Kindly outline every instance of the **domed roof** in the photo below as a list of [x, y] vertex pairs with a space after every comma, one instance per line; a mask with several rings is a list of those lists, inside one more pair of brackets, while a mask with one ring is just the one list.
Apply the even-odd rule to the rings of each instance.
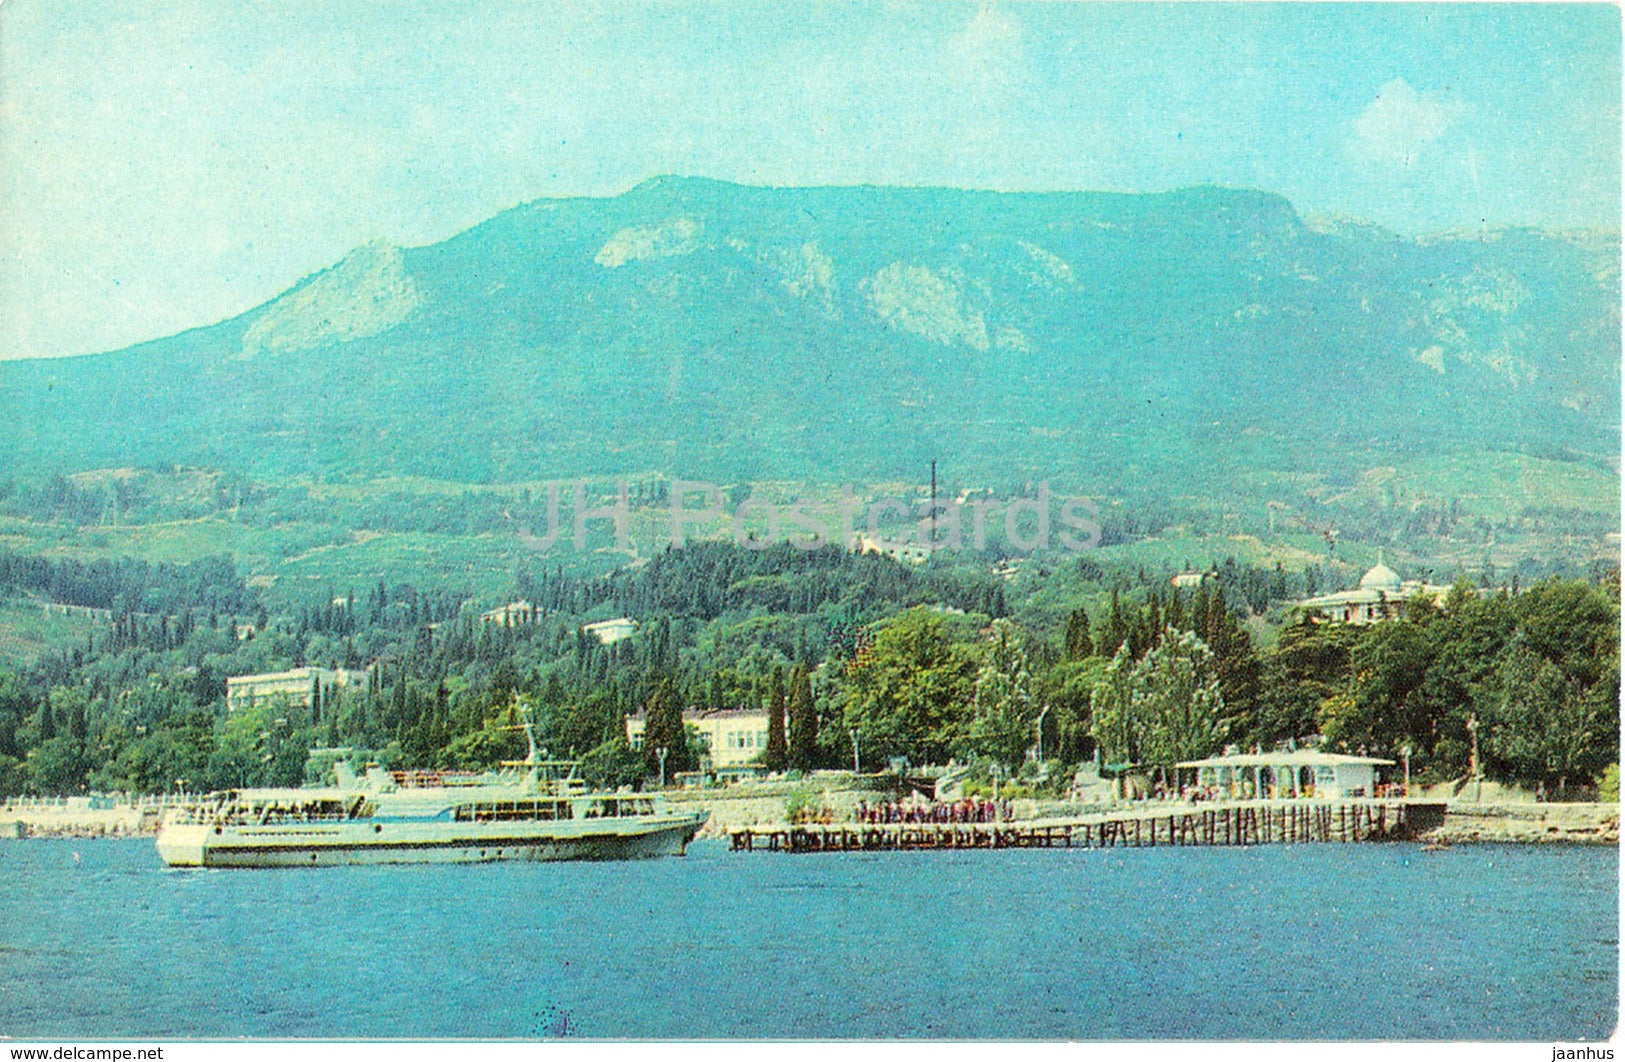
[[1379, 563], [1368, 571], [1362, 578], [1359, 585], [1361, 589], [1376, 590], [1388, 592], [1398, 592], [1402, 587], [1402, 580], [1398, 574], [1383, 564], [1379, 558]]

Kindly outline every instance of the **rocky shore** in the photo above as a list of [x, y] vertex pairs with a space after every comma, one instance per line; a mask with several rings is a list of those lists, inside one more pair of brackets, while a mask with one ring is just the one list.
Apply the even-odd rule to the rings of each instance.
[[1428, 839], [1458, 843], [1548, 843], [1617, 845], [1619, 841], [1619, 805], [1615, 803], [1518, 803], [1482, 804], [1467, 802], [1453, 802], [1447, 806], [1445, 825], [1429, 833]]
[[48, 807], [0, 809], [0, 838], [51, 837], [90, 838], [148, 836], [156, 833], [158, 822], [157, 809], [145, 809], [125, 806], [101, 809]]

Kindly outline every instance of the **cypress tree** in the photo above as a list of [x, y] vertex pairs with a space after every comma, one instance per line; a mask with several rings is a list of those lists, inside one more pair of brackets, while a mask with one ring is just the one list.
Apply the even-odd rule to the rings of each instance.
[[1182, 630], [1187, 629], [1183, 600], [1180, 590], [1176, 587], [1172, 590], [1165, 616], [1165, 622], [1167, 626], [1176, 630]]
[[1103, 636], [1096, 646], [1101, 655], [1114, 655], [1131, 636], [1122, 613], [1119, 590], [1114, 587], [1111, 597], [1111, 606]]
[[797, 664], [791, 678], [788, 699], [788, 750], [789, 766], [798, 770], [810, 770], [816, 759], [817, 721], [810, 684], [810, 674], [805, 664]]
[[1148, 619], [1145, 611], [1135, 608], [1131, 617], [1125, 621], [1126, 637], [1125, 642], [1133, 659], [1137, 660], [1144, 656], [1155, 640], [1148, 631]]
[[663, 746], [667, 751], [664, 767], [665, 778], [669, 783], [676, 773], [694, 769], [689, 751], [680, 702], [670, 676], [661, 673], [654, 678], [646, 709], [643, 749], [646, 772], [653, 777], [662, 771], [658, 751]]
[[1091, 636], [1090, 623], [1087, 612], [1082, 607], [1070, 612], [1067, 620], [1065, 634], [1065, 654], [1067, 660], [1081, 660], [1094, 654], [1094, 644]]
[[770, 771], [779, 772], [784, 770], [788, 764], [788, 755], [786, 729], [786, 696], [783, 670], [776, 667], [773, 671], [767, 700], [768, 716], [768, 732], [764, 763]]
[[1190, 628], [1202, 638], [1206, 636], [1210, 603], [1210, 599], [1205, 584], [1198, 587], [1192, 602], [1190, 614]]
[[1256, 707], [1261, 666], [1250, 636], [1226, 601], [1223, 585], [1218, 585], [1207, 602], [1206, 614], [1197, 633], [1207, 644], [1214, 654], [1220, 688], [1226, 705], [1231, 714], [1243, 719], [1245, 725], [1251, 725]]

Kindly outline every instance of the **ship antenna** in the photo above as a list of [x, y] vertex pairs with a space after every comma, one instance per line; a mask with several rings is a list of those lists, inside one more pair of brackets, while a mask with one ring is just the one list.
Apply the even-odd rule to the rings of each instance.
[[528, 749], [527, 764], [533, 766], [539, 762], [538, 751], [531, 722], [528, 711], [519, 695], [515, 692], [514, 703], [520, 714], [523, 728], [527, 738]]

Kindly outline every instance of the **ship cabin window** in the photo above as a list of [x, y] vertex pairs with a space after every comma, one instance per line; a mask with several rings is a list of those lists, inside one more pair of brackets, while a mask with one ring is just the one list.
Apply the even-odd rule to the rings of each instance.
[[654, 814], [654, 801], [650, 798], [630, 797], [599, 799], [586, 802], [583, 818], [626, 817]]
[[496, 821], [548, 821], [572, 818], [570, 803], [556, 800], [518, 800], [514, 801], [482, 802], [459, 805], [454, 809], [453, 817], [455, 821], [491, 822]]
[[235, 802], [225, 809], [221, 817], [223, 823], [237, 825], [267, 825], [342, 820], [348, 817], [350, 811], [341, 801], [322, 799], [270, 799]]

